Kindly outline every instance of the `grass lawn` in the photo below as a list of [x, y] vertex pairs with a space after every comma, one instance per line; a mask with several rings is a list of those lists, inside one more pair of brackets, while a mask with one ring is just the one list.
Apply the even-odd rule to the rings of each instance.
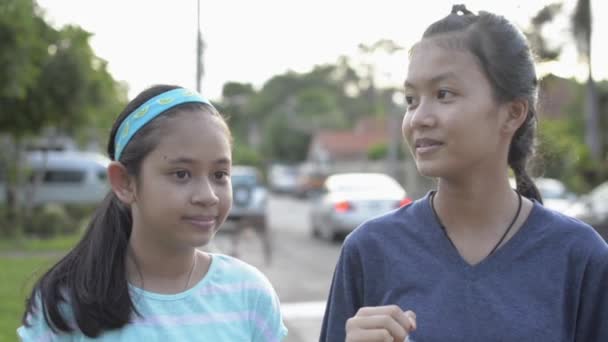
[[1, 279], [0, 284], [0, 324], [0, 341], [17, 341], [16, 330], [20, 323], [21, 317], [24, 310], [25, 298], [29, 295], [29, 291], [36, 279], [40, 275], [56, 261], [58, 260], [59, 256], [25, 256], [20, 258], [12, 257], [0, 257], [0, 275]]
[[16, 330], [21, 324], [21, 319], [25, 306], [25, 300], [35, 281], [80, 239], [80, 234], [68, 236], [63, 236], [51, 239], [26, 239], [0, 240], [0, 341], [17, 341]]
[[0, 256], [4, 252], [33, 252], [37, 253], [42, 252], [66, 251], [75, 245], [79, 240], [81, 236], [78, 234], [73, 234], [75, 235], [62, 236], [50, 239], [35, 239], [25, 238], [13, 240], [0, 240]]

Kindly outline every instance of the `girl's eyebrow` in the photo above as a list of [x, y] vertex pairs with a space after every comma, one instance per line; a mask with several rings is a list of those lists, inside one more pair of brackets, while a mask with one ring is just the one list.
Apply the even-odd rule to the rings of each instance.
[[197, 162], [192, 158], [186, 157], [178, 157], [176, 158], [171, 158], [166, 161], [171, 164], [193, 164]]
[[[198, 162], [196, 159], [188, 157], [176, 157], [178, 158], [174, 158], [168, 159], [168, 163], [173, 164], [195, 164]], [[230, 165], [232, 161], [228, 158], [223, 157], [216, 159], [213, 163], [213, 164], [224, 165]]]
[[[449, 71], [435, 76], [430, 79], [427, 83], [431, 85], [432, 85], [439, 83], [447, 79], [458, 79], [457, 75], [453, 72]], [[404, 83], [404, 88], [409, 89], [416, 89], [416, 86], [410, 81], [406, 80]]]
[[228, 158], [219, 158], [213, 163], [215, 164], [222, 165], [226, 165], [226, 166], [231, 164], [231, 160]]

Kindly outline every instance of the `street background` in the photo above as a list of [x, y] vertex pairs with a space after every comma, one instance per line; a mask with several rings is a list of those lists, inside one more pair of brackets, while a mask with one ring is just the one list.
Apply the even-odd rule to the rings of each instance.
[[[333, 243], [312, 238], [308, 216], [309, 204], [307, 200], [281, 195], [271, 195], [268, 205], [268, 214], [273, 242], [273, 256], [270, 266], [265, 263], [262, 253], [261, 242], [253, 231], [246, 231], [239, 246], [240, 258], [261, 270], [269, 279], [279, 296], [286, 325], [290, 331], [286, 342], [305, 342], [318, 341], [322, 317], [330, 285], [334, 267], [340, 251], [340, 243]], [[231, 236], [219, 233], [209, 247], [210, 250], [231, 253]]]

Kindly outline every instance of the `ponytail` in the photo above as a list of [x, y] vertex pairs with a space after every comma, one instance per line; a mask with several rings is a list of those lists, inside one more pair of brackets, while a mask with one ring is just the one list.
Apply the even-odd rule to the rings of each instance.
[[534, 153], [534, 147], [536, 124], [536, 117], [534, 108], [529, 108], [527, 116], [524, 122], [515, 133], [511, 142], [508, 157], [508, 163], [514, 173], [516, 181], [516, 191], [523, 196], [537, 201], [542, 204], [543, 202], [540, 192], [532, 179], [528, 173], [527, 168], [528, 161]]
[[516, 189], [518, 193], [527, 198], [535, 200], [542, 204], [543, 202], [540, 192], [536, 186], [532, 179], [527, 172], [524, 161], [511, 166], [515, 176], [516, 184]]
[[[83, 237], [74, 248], [55, 265], [42, 276], [35, 285], [28, 300], [22, 322], [25, 326], [29, 326], [28, 317], [37, 311], [43, 313], [46, 323], [55, 332], [70, 332], [77, 328], [87, 336], [92, 338], [100, 335], [103, 331], [122, 327], [130, 321], [133, 312], [137, 312], [129, 294], [126, 266], [126, 256], [132, 221], [130, 210], [111, 191], [96, 211]], [[60, 307], [65, 305], [69, 306], [73, 315], [73, 322]], [[41, 307], [37, 308], [38, 303]]]

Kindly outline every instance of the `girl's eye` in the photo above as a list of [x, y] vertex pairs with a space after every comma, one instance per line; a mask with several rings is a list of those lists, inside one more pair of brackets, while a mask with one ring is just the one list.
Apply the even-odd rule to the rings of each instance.
[[174, 173], [175, 177], [179, 180], [185, 180], [189, 178], [190, 178], [190, 172], [185, 170], [180, 170], [175, 172]]
[[444, 89], [442, 89], [438, 91], [437, 96], [438, 99], [444, 99], [449, 98], [454, 95], [453, 94], [452, 92]]
[[415, 97], [410, 95], [406, 95], [405, 98], [406, 103], [409, 108], [411, 108], [415, 106], [417, 101]]
[[230, 175], [226, 172], [224, 171], [214, 172], [214, 178], [215, 176], [216, 180], [223, 180], [228, 178], [229, 176]]

